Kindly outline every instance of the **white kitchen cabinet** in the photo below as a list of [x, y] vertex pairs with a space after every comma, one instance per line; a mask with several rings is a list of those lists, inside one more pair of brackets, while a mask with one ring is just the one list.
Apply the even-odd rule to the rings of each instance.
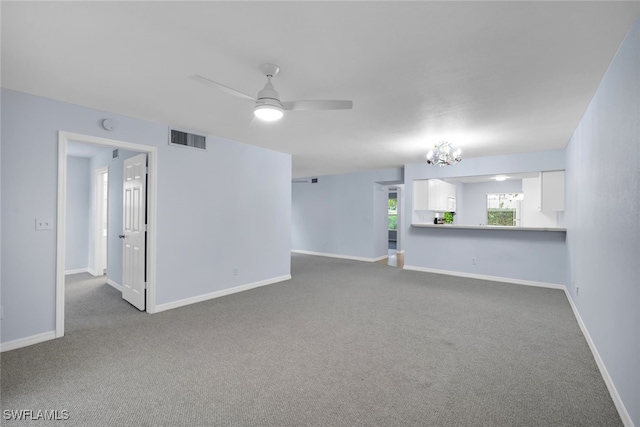
[[444, 212], [455, 211], [456, 204], [455, 199], [455, 185], [441, 180], [433, 179], [427, 180], [414, 180], [414, 210], [428, 210], [438, 212]]
[[413, 180], [413, 210], [429, 210], [429, 199], [428, 201], [429, 193], [429, 180]]
[[565, 187], [565, 171], [549, 171], [541, 173], [541, 211], [564, 211]]
[[428, 180], [428, 210], [438, 211], [442, 208], [441, 193], [442, 190], [440, 184], [443, 181], [432, 179]]

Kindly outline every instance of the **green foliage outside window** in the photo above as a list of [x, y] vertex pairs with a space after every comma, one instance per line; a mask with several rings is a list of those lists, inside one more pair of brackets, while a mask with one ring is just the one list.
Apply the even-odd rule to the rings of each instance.
[[397, 230], [397, 215], [389, 215], [388, 220], [388, 229], [391, 230]]
[[388, 229], [391, 230], [397, 230], [397, 199], [388, 199]]
[[490, 210], [487, 212], [488, 216], [487, 225], [503, 226], [514, 226], [515, 210], [506, 209], [504, 210]]

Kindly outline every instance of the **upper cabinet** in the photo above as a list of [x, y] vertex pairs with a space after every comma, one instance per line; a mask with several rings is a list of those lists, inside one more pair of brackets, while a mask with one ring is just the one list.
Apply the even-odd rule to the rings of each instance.
[[429, 180], [414, 180], [413, 185], [413, 206], [414, 210], [429, 210], [429, 198], [428, 200], [429, 192]]
[[441, 180], [433, 179], [427, 180], [414, 180], [414, 193], [413, 204], [414, 210], [428, 210], [438, 212], [454, 212], [456, 209], [456, 204], [455, 193], [456, 189], [455, 185]]
[[564, 191], [565, 185], [565, 171], [550, 171], [541, 173], [541, 198], [540, 211], [564, 211], [565, 197]]

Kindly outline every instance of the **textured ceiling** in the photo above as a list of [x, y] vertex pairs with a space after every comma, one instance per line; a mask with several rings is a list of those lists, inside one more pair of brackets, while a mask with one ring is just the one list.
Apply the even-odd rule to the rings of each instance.
[[[463, 148], [463, 158], [564, 148], [630, 26], [638, 16], [639, 2], [255, 2], [2, 2], [2, 86], [9, 88], [264, 147], [293, 154], [293, 177], [360, 171], [420, 162], [434, 142], [447, 140]], [[252, 103], [187, 79], [197, 73], [252, 95], [261, 89], [265, 81], [258, 68], [264, 61], [280, 64], [281, 74], [273, 81], [283, 100], [308, 99], [352, 99], [353, 111], [288, 112], [280, 122], [270, 124], [252, 123]]]

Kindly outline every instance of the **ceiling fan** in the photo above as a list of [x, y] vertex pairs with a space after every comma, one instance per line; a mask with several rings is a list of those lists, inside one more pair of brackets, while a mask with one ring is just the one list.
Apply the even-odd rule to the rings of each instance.
[[253, 97], [244, 93], [202, 76], [198, 75], [193, 75], [188, 78], [198, 82], [216, 87], [221, 90], [227, 93], [241, 98], [250, 100], [254, 102], [254, 115], [260, 119], [266, 121], [275, 121], [281, 119], [285, 110], [330, 110], [353, 109], [353, 102], [349, 100], [303, 100], [282, 102], [279, 97], [278, 93], [271, 82], [272, 78], [277, 76], [280, 70], [278, 65], [267, 63], [260, 66], [260, 69], [267, 78], [267, 82], [262, 90], [258, 92], [257, 97]]

